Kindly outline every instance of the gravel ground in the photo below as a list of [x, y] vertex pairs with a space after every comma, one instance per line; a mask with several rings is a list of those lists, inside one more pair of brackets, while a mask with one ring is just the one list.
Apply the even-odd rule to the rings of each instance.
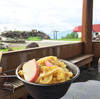
[[26, 41], [26, 43], [22, 44], [8, 43], [6, 43], [10, 46], [8, 47], [15, 47], [13, 48], [18, 47], [26, 46], [31, 43], [34, 42], [38, 43], [38, 44], [40, 47], [45, 46], [49, 46], [62, 44], [75, 43], [79, 41], [59, 41], [47, 40], [44, 40], [40, 41]]
[[28, 43], [34, 42], [38, 43], [40, 47], [43, 46], [44, 46], [57, 45], [62, 44], [75, 43], [80, 41], [61, 41], [49, 40], [44, 40], [40, 41], [25, 41]]

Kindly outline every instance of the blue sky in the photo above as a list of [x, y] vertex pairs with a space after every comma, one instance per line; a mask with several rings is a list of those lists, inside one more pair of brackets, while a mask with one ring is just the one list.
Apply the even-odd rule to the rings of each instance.
[[[62, 31], [66, 31], [74, 29], [75, 26], [77, 26], [81, 25], [82, 17], [82, 4], [83, 0], [0, 0], [0, 31], [5, 30], [27, 30], [31, 31], [32, 29], [36, 29], [42, 31], [46, 33], [50, 33], [54, 30]], [[93, 0], [95, 1], [94, 6], [94, 18], [93, 23], [96, 24], [100, 23], [100, 14], [97, 12], [100, 11], [99, 3], [100, 1], [98, 0]]]

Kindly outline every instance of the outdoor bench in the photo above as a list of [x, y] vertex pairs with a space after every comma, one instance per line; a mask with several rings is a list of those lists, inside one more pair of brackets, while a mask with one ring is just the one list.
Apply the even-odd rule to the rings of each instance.
[[87, 64], [88, 65], [88, 69], [90, 69], [91, 65], [92, 60], [93, 62], [93, 56], [95, 55], [91, 54], [83, 54], [85, 55], [81, 55], [70, 58], [67, 60], [75, 64], [79, 67], [83, 66]]

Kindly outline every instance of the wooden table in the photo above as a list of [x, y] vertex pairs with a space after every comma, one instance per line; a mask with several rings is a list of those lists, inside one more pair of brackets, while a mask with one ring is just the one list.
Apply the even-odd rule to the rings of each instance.
[[17, 99], [22, 98], [23, 99], [27, 99], [28, 94], [29, 95], [23, 83], [22, 81], [21, 83], [21, 81], [17, 79], [10, 82], [13, 84], [14, 88], [14, 93], [11, 92], [7, 90], [4, 90], [0, 89], [0, 99]]

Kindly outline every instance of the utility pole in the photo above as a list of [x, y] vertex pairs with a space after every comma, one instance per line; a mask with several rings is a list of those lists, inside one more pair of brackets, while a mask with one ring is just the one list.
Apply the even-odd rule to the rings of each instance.
[[53, 35], [54, 39], [57, 39], [57, 32], [58, 32], [60, 31], [55, 31], [57, 30], [53, 31]]
[[55, 40], [55, 32], [53, 30], [53, 37]]

